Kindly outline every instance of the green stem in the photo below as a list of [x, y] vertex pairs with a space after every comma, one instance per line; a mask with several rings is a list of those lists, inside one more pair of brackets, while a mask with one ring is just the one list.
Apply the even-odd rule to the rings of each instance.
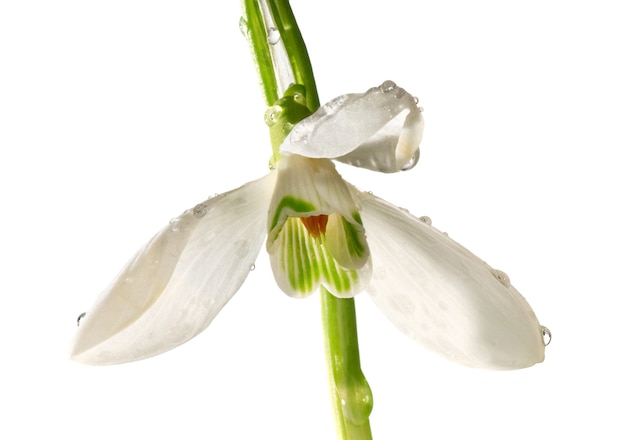
[[[241, 25], [249, 41], [262, 83], [263, 92], [269, 109], [266, 118], [269, 126], [274, 154], [271, 163], [275, 165], [280, 159], [279, 146], [294, 125], [320, 107], [312, 69], [306, 48], [288, 0], [243, 0], [243, 15]], [[372, 440], [369, 421], [373, 400], [370, 388], [361, 370], [360, 364], [354, 299], [338, 299], [321, 286], [322, 318], [329, 379], [338, 435], [341, 440]]]
[[325, 340], [326, 355], [331, 391], [336, 420], [336, 426], [339, 438], [349, 440], [371, 440], [372, 436], [369, 421], [369, 417], [373, 404], [373, 396], [368, 383], [361, 370], [360, 363], [355, 306], [353, 298], [345, 299], [337, 298], [322, 287], [320, 291], [322, 308], [322, 318]]
[[296, 22], [295, 17], [287, 0], [244, 0], [241, 27], [249, 41], [262, 83], [263, 91], [268, 106], [274, 105], [278, 99], [282, 97], [292, 82], [304, 86], [307, 106], [311, 112], [320, 107], [313, 72], [306, 47]]
[[304, 86], [307, 106], [311, 111], [315, 111], [320, 105], [313, 72], [306, 46], [301, 34], [294, 15], [288, 0], [277, 0], [268, 2], [275, 18], [277, 25], [280, 30], [287, 54], [292, 68], [296, 83]]

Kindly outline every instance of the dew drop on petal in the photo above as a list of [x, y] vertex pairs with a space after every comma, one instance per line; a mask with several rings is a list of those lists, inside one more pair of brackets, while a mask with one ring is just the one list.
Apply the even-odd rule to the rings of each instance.
[[193, 209], [193, 214], [196, 218], [200, 218], [204, 217], [207, 213], [208, 212], [208, 208], [205, 204], [201, 203], [196, 205]]
[[280, 41], [281, 37], [280, 33], [277, 28], [271, 27], [268, 30], [267, 36], [267, 40], [270, 45], [274, 45], [278, 43]]
[[86, 316], [86, 312], [82, 312], [77, 318], [77, 326], [79, 326], [82, 319]]
[[550, 344], [552, 337], [551, 331], [545, 326], [541, 326], [541, 332], [543, 340], [544, 346], [548, 346]]
[[390, 80], [386, 80], [381, 84], [380, 89], [381, 89], [383, 93], [388, 93], [392, 91], [397, 87], [395, 83], [394, 82]]
[[420, 153], [419, 148], [411, 157], [407, 163], [402, 166], [401, 171], [407, 171], [413, 169], [417, 164], [419, 160]]
[[249, 268], [250, 271], [254, 271], [255, 269], [256, 268], [254, 263], [252, 263]]
[[175, 217], [177, 218], [172, 218], [169, 223], [170, 227], [170, 229], [172, 232], [176, 232], [180, 230], [181, 226], [179, 217]]
[[424, 223], [430, 226], [432, 225], [432, 221], [430, 217], [426, 216], [422, 216], [418, 218], [420, 219], [419, 220]]
[[418, 104], [419, 102], [419, 98], [417, 96], [413, 96], [413, 97], [415, 104]]
[[492, 269], [492, 273], [495, 278], [503, 285], [506, 287], [510, 287], [511, 284], [508, 275], [504, 272], [500, 270], [494, 269]]

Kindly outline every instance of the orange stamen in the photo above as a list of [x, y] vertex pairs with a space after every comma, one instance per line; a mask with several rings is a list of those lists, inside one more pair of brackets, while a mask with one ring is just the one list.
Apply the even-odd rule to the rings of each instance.
[[302, 217], [300, 219], [312, 237], [317, 239], [321, 234], [325, 234], [328, 219], [328, 215], [317, 215], [319, 216]]

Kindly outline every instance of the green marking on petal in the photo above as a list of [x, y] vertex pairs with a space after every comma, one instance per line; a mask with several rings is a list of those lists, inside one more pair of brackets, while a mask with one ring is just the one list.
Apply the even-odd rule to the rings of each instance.
[[[360, 278], [359, 271], [342, 267], [336, 260], [328, 248], [326, 239], [324, 235], [316, 237], [312, 236], [300, 218], [288, 217], [273, 243], [279, 247], [270, 253], [274, 270], [278, 270], [277, 278], [286, 281], [288, 285], [278, 282], [282, 289], [293, 296], [305, 296], [317, 289], [320, 283], [324, 284], [333, 294], [348, 295], [359, 284]], [[277, 253], [278, 265], [274, 262], [274, 253]]]
[[281, 217], [282, 211], [285, 209], [291, 209], [295, 213], [304, 213], [316, 211], [317, 208], [312, 204], [304, 200], [291, 196], [286, 196], [281, 199], [278, 205], [271, 223], [269, 229], [270, 230], [274, 229]]
[[363, 226], [335, 213], [329, 216], [326, 232], [327, 248], [337, 262], [346, 269], [360, 269], [369, 259], [369, 247], [368, 247]]
[[363, 238], [362, 229], [360, 231], [351, 223], [342, 217], [343, 228], [346, 235], [347, 240], [348, 250], [351, 255], [359, 258], [364, 256], [368, 250], [365, 241], [361, 239]]

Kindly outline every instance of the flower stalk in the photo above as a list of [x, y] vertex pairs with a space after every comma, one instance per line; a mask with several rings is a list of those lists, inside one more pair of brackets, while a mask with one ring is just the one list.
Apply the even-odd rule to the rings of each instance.
[[[275, 165], [280, 159], [278, 149], [294, 125], [319, 108], [319, 102], [313, 72], [306, 48], [288, 0], [244, 0], [243, 5], [242, 29], [250, 43], [253, 57], [256, 63], [268, 109], [266, 121], [270, 127], [270, 135], [274, 154], [270, 163]], [[345, 440], [372, 440], [369, 418], [373, 404], [372, 392], [361, 370], [358, 343], [354, 298], [337, 298], [322, 286], [320, 290], [326, 359], [338, 438]]]
[[338, 298], [328, 292], [325, 288], [321, 286], [320, 291], [322, 310], [322, 318], [328, 371], [331, 385], [331, 397], [336, 419], [336, 427], [339, 438], [353, 440], [372, 440], [369, 418], [373, 405], [373, 396], [368, 383], [361, 370], [358, 343], [355, 304], [353, 298], [347, 299]]

